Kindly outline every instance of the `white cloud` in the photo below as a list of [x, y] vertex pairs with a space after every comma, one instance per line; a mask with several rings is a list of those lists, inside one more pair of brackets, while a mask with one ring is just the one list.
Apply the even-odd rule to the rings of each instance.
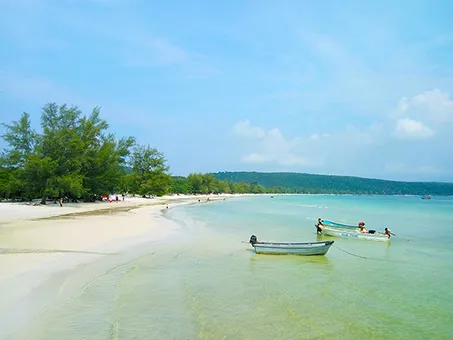
[[246, 121], [241, 121], [236, 124], [233, 129], [236, 134], [245, 137], [255, 139], [264, 137], [266, 133], [264, 129], [257, 127], [251, 125], [249, 120], [244, 120]]
[[275, 128], [267, 130], [261, 127], [254, 126], [247, 120], [238, 122], [233, 128], [233, 131], [236, 136], [249, 140], [247, 144], [242, 144], [242, 150], [248, 149], [250, 152], [243, 151], [247, 154], [240, 159], [244, 162], [253, 164], [262, 163], [268, 163], [276, 165], [287, 166], [306, 165], [310, 163], [305, 158], [300, 155], [301, 148], [300, 139], [298, 138], [289, 139], [285, 138], [279, 129]]
[[400, 99], [397, 112], [401, 115], [402, 114], [408, 117], [422, 121], [426, 121], [435, 124], [441, 124], [453, 122], [453, 100], [449, 99], [449, 94], [438, 89], [432, 89], [434, 90], [429, 90], [411, 97], [404, 97]]
[[320, 134], [318, 133], [314, 133], [309, 136], [309, 139], [314, 140], [319, 140], [323, 138], [327, 138], [330, 137], [330, 134], [324, 133]]
[[273, 159], [271, 159], [267, 156], [262, 154], [252, 153], [243, 157], [242, 156], [242, 161], [248, 163], [254, 163], [252, 164], [261, 163], [265, 163], [270, 161]]
[[[397, 120], [393, 120], [382, 123], [378, 122], [362, 127], [352, 125], [327, 133], [314, 133], [296, 138], [289, 138], [279, 129], [267, 129], [251, 124], [248, 120], [236, 124], [235, 129], [236, 136], [240, 137], [241, 162], [250, 164], [254, 170], [263, 171], [292, 171], [350, 175], [408, 180], [438, 180], [445, 177], [447, 173], [443, 169], [447, 169], [448, 160], [441, 162], [436, 161], [437, 154], [441, 152], [437, 145], [441, 142], [441, 132], [414, 119], [406, 117]], [[402, 142], [408, 140], [424, 140], [424, 143], [418, 145], [418, 154], [413, 154], [413, 144]], [[432, 153], [432, 147], [437, 151]], [[437, 138], [428, 138], [433, 136]]]
[[404, 97], [400, 99], [398, 105], [398, 111], [401, 112], [406, 112], [409, 107], [409, 105], [407, 97]]
[[421, 139], [428, 138], [434, 135], [434, 131], [420, 122], [409, 118], [400, 118], [396, 123], [395, 134], [397, 138], [404, 139]]

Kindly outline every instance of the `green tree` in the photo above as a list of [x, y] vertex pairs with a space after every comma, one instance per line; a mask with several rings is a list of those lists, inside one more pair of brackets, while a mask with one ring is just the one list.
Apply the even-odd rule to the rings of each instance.
[[217, 189], [219, 193], [230, 193], [230, 186], [229, 186], [227, 181], [225, 180], [217, 180]]
[[43, 107], [41, 118], [42, 134], [37, 134], [30, 126], [29, 114], [24, 113], [19, 121], [6, 126], [6, 133], [2, 136], [8, 146], [0, 159], [2, 171], [0, 189], [3, 194], [12, 197], [41, 197], [44, 204], [47, 196], [59, 197], [66, 196], [74, 198], [83, 197], [88, 199], [94, 195], [113, 191], [120, 183], [125, 174], [124, 166], [131, 147], [136, 141], [130, 137], [118, 140], [111, 134], [107, 133], [108, 123], [99, 117], [99, 108], [95, 108], [88, 117], [83, 116], [77, 106], [58, 105], [54, 103], [49, 103]]
[[24, 176], [24, 170], [27, 162], [30, 156], [34, 151], [39, 140], [37, 133], [31, 127], [31, 123], [29, 114], [24, 112], [18, 121], [13, 121], [10, 125], [6, 124], [2, 124], [6, 130], [2, 137], [5, 141], [7, 145], [0, 159], [2, 170], [2, 182], [1, 187], [4, 194], [10, 197], [21, 197], [30, 196], [33, 194], [27, 190], [27, 182]]
[[188, 178], [178, 176], [174, 176], [172, 179], [172, 183], [171, 190], [172, 193], [181, 194], [188, 194], [192, 192], [192, 187], [190, 183], [187, 179]]
[[10, 197], [9, 184], [10, 170], [5, 168], [0, 162], [0, 198], [2, 199]]
[[132, 153], [130, 161], [132, 169], [131, 180], [131, 188], [133, 192], [142, 195], [156, 195], [161, 196], [169, 192], [172, 181], [171, 176], [167, 173], [169, 169], [163, 154], [156, 149], [149, 146], [136, 146]]
[[148, 195], [150, 194], [158, 196], [162, 196], [169, 193], [171, 187], [172, 181], [171, 176], [166, 173], [162, 172], [153, 172], [147, 179], [142, 182], [140, 189], [139, 194], [144, 195]]
[[248, 183], [242, 182], [238, 182], [240, 183], [234, 183], [234, 189], [235, 193], [242, 194], [246, 193], [250, 193], [250, 186]]
[[258, 193], [262, 193], [266, 190], [260, 185], [259, 185], [257, 181], [253, 181], [250, 185], [250, 187], [249, 189], [251, 193], [260, 194]]
[[120, 180], [125, 175], [124, 166], [131, 147], [135, 142], [134, 138], [128, 137], [117, 140], [113, 134], [107, 133], [108, 125], [106, 121], [100, 118], [99, 108], [95, 107], [88, 117], [83, 116], [77, 106], [68, 107], [64, 105], [58, 106], [53, 102], [44, 107], [42, 117], [43, 136], [42, 141], [42, 158], [49, 157], [54, 165], [54, 172], [47, 172], [48, 178], [45, 191], [47, 195], [59, 196], [66, 195], [73, 198], [84, 197], [88, 200], [97, 195], [115, 191], [120, 184]]
[[192, 192], [196, 194], [200, 194], [203, 193], [203, 175], [200, 173], [191, 173], [187, 178], [187, 179], [189, 183], [192, 188]]
[[[83, 181], [84, 177], [83, 170], [84, 154], [86, 145], [82, 138], [80, 125], [81, 117], [81, 112], [77, 106], [66, 107], [66, 104], [59, 106], [55, 103], [49, 103], [43, 109], [41, 117], [41, 125], [43, 130], [42, 143], [39, 148], [39, 152], [43, 159], [49, 158], [52, 162], [53, 168], [49, 171], [44, 173], [49, 177], [41, 182], [46, 183], [46, 187], [45, 194], [59, 197], [66, 196], [70, 197], [79, 196], [86, 193], [83, 186]], [[43, 204], [45, 201], [45, 197], [43, 197]]]
[[201, 189], [202, 193], [207, 194], [213, 193], [217, 191], [217, 181], [213, 175], [207, 173], [202, 175], [202, 185]]

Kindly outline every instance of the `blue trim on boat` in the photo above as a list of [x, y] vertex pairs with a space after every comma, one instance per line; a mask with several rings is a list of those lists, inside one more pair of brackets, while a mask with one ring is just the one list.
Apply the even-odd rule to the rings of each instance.
[[327, 220], [322, 220], [322, 222], [324, 225], [337, 227], [348, 228], [354, 229], [358, 228], [357, 224], [356, 226], [344, 224], [331, 221]]

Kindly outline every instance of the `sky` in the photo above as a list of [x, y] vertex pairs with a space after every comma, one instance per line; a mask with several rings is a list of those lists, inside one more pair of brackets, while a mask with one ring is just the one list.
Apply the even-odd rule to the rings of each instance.
[[360, 1], [240, 0], [216, 1], [206, 0], [168, 1], [138, 0], [0, 0], [0, 122], [9, 123], [19, 118], [22, 112], [29, 112], [35, 127], [39, 129], [41, 109], [48, 102], [79, 106], [86, 115], [97, 105], [116, 137], [135, 136], [139, 144], [148, 144], [163, 152], [174, 175], [186, 175], [192, 172], [240, 171], [283, 171], [345, 175], [411, 181], [453, 181], [453, 3], [449, 1]]

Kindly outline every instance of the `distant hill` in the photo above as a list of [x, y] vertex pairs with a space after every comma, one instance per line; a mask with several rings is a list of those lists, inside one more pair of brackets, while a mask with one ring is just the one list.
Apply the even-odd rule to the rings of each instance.
[[217, 179], [235, 182], [256, 183], [268, 188], [279, 188], [286, 192], [303, 193], [322, 193], [345, 194], [366, 194], [389, 195], [423, 195], [427, 194], [432, 195], [448, 196], [453, 195], [453, 183], [427, 182], [405, 182], [345, 176], [324, 175], [320, 175], [301, 173], [277, 172], [270, 173], [260, 172], [219, 172], [213, 174]]

